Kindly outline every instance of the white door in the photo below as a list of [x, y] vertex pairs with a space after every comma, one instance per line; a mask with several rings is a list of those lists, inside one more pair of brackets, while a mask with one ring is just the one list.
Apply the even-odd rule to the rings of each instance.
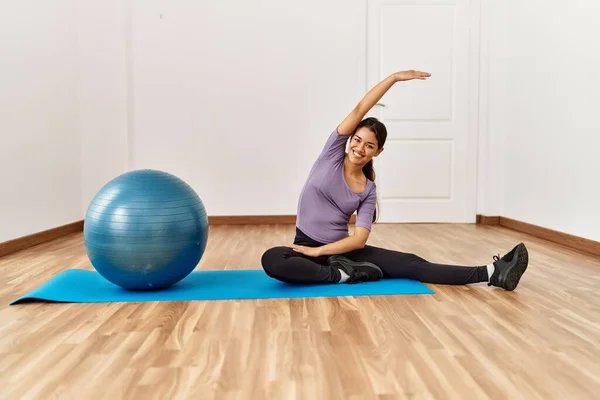
[[473, 53], [469, 46], [477, 45], [478, 24], [469, 14], [475, 0], [438, 1], [368, 0], [367, 37], [367, 81], [370, 88], [394, 71], [413, 69], [431, 72], [433, 76], [425, 81], [398, 82], [384, 97], [368, 116], [377, 116], [387, 126], [388, 136], [384, 152], [375, 160], [376, 176], [379, 198], [379, 222], [475, 222], [476, 211], [477, 65], [478, 54]]

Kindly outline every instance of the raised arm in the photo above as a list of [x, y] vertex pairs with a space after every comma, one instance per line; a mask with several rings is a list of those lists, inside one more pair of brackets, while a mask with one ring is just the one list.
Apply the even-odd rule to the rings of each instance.
[[356, 128], [365, 116], [371, 109], [396, 82], [417, 79], [424, 80], [432, 75], [429, 73], [418, 71], [410, 70], [408, 71], [403, 71], [392, 74], [380, 82], [369, 91], [359, 102], [338, 127], [338, 132], [343, 135], [350, 135]]

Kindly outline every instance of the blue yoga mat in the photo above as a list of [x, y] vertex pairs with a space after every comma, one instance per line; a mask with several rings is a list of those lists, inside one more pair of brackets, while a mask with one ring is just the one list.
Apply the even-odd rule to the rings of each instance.
[[10, 305], [35, 300], [77, 303], [168, 301], [248, 299], [293, 298], [347, 296], [368, 296], [422, 294], [434, 294], [432, 290], [420, 282], [402, 279], [381, 280], [374, 282], [363, 282], [355, 284], [313, 284], [309, 285], [287, 284], [271, 278], [262, 270], [208, 270], [194, 271], [183, 280], [168, 289], [153, 291], [128, 291], [109, 282], [95, 271], [71, 269], [62, 272], [29, 293], [13, 301]]

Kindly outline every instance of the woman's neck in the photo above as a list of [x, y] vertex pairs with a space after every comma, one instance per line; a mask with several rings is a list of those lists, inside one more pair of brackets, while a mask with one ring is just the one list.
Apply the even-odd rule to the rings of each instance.
[[351, 176], [358, 177], [360, 177], [364, 175], [362, 169], [362, 167], [354, 164], [350, 162], [348, 154], [344, 159], [344, 168], [347, 174]]

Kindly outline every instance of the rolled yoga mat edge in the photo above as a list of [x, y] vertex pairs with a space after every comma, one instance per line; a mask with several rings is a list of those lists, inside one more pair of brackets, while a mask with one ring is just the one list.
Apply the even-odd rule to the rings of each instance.
[[70, 269], [61, 272], [25, 295], [14, 300], [10, 305], [35, 301], [43, 301], [65, 303], [141, 302], [154, 301], [232, 300], [249, 299], [328, 297], [434, 294], [432, 289], [420, 282], [406, 279], [385, 279], [374, 282], [363, 282], [355, 284], [287, 284], [271, 278], [262, 270], [198, 270], [193, 272], [180, 282], [167, 289], [151, 291], [129, 291], [111, 283], [94, 270]]

